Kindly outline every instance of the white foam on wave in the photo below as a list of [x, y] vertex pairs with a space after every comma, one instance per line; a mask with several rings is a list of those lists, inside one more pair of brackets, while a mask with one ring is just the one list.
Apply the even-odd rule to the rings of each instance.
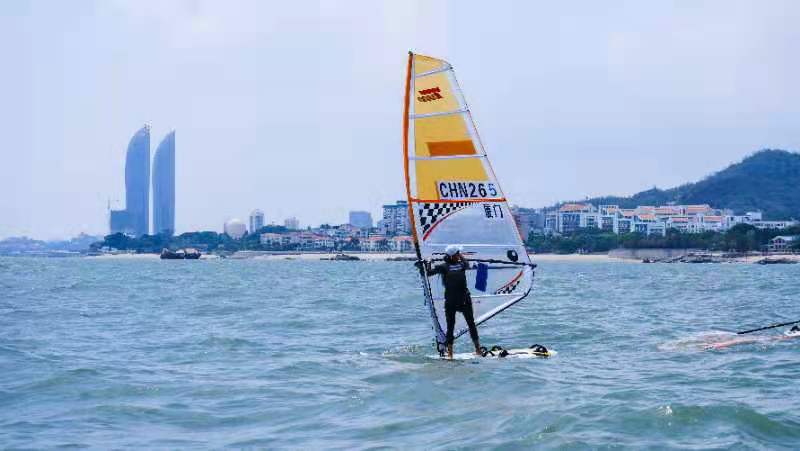
[[656, 346], [659, 351], [671, 352], [692, 351], [700, 351], [705, 350], [714, 345], [720, 343], [727, 342], [736, 338], [737, 334], [730, 332], [713, 330], [700, 332], [680, 338], [662, 343]]
[[[473, 353], [453, 353], [453, 360], [463, 360], [486, 359], [544, 359], [549, 358], [528, 353], [510, 354], [506, 357], [492, 356], [487, 356], [485, 357], [477, 355]], [[438, 355], [427, 355], [428, 358], [439, 360], [450, 360], [446, 357], [442, 357]], [[551, 355], [548, 357], [554, 357], [558, 353], [553, 350], [549, 350]]]

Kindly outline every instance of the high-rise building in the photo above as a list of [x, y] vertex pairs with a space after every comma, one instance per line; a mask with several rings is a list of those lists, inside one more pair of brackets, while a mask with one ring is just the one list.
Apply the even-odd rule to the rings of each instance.
[[249, 228], [250, 233], [254, 233], [264, 227], [264, 215], [263, 211], [257, 209], [252, 211], [250, 215], [249, 220], [250, 230]]
[[373, 221], [370, 213], [365, 211], [350, 211], [349, 214], [349, 224], [355, 227], [362, 228], [371, 228], [373, 224]]
[[393, 204], [383, 205], [383, 228], [385, 234], [390, 235], [406, 234], [410, 233], [410, 225], [408, 211], [408, 201], [400, 200]]
[[126, 208], [122, 210], [111, 211], [110, 222], [111, 233], [121, 232], [138, 237], [149, 233], [149, 198], [150, 176], [150, 127], [145, 124], [131, 139], [127, 149], [125, 169], [126, 201]]
[[545, 215], [542, 210], [538, 210], [526, 208], [522, 208], [515, 206], [510, 206], [511, 213], [515, 221], [523, 241], [527, 240], [530, 233], [532, 232], [541, 234], [543, 233], [545, 222]]
[[175, 130], [166, 135], [157, 148], [153, 161], [153, 175], [152, 179], [153, 197], [153, 234], [173, 235], [175, 230]]
[[299, 230], [299, 221], [294, 217], [290, 217], [290, 218], [285, 219], [284, 224], [287, 229], [294, 230]]

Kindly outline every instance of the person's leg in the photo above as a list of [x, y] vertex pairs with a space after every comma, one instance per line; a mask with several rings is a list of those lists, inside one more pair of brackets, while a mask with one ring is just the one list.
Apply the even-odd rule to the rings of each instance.
[[475, 347], [475, 351], [477, 355], [481, 354], [480, 350], [480, 346], [479, 337], [476, 325], [474, 320], [474, 316], [472, 306], [471, 299], [468, 299], [464, 306], [463, 310], [463, 314], [466, 322], [468, 326], [471, 338]]
[[445, 302], [445, 307], [446, 325], [447, 329], [446, 334], [446, 345], [449, 359], [453, 358], [454, 327], [455, 325], [455, 316], [456, 310], [452, 306]]

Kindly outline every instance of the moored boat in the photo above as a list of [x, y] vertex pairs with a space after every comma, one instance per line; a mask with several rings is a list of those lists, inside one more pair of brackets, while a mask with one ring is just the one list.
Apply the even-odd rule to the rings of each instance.
[[174, 251], [169, 249], [163, 248], [159, 258], [163, 259], [199, 259], [201, 255], [200, 251], [194, 248], [180, 249]]

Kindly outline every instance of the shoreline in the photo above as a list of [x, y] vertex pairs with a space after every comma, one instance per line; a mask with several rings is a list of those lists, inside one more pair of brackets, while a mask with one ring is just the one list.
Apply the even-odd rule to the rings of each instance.
[[[225, 259], [240, 260], [291, 260], [314, 261], [335, 261], [335, 256], [343, 254], [349, 256], [357, 257], [359, 261], [411, 261], [415, 259], [415, 253], [384, 252], [268, 252], [252, 251], [243, 253], [239, 252], [226, 256]], [[625, 257], [611, 253], [595, 254], [556, 254], [552, 253], [540, 254], [529, 253], [529, 258], [535, 263], [543, 262], [624, 263], [643, 263], [642, 258], [630, 256]], [[800, 254], [785, 254], [763, 255], [759, 254], [733, 257], [723, 257], [719, 255], [713, 255], [716, 260], [712, 263], [723, 263], [756, 264], [763, 260], [784, 260], [800, 264]], [[160, 254], [123, 254], [86, 255], [82, 258], [100, 259], [139, 260], [160, 259]], [[199, 259], [204, 260], [214, 260], [223, 258], [215, 254], [204, 254]], [[668, 263], [655, 261], [654, 263]]]
[[[356, 257], [361, 261], [411, 261], [408, 259], [415, 259], [415, 254], [411, 253], [385, 252], [364, 253], [358, 252], [335, 252], [329, 253], [315, 252], [255, 253], [251, 254], [234, 253], [225, 259], [240, 260], [291, 260], [314, 261], [331, 261], [337, 255], [343, 254]], [[612, 257], [607, 254], [534, 254], [528, 254], [534, 263], [539, 262], [614, 262], [639, 263], [639, 260]], [[109, 254], [89, 256], [83, 258], [100, 259], [141, 260], [154, 259], [160, 259], [160, 254]], [[200, 259], [221, 259], [216, 254], [203, 254]]]

